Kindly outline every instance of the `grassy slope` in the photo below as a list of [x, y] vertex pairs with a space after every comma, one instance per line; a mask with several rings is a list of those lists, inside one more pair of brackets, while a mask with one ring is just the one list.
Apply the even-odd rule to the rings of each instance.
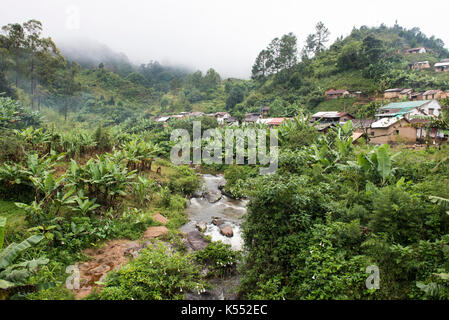
[[0, 200], [0, 216], [7, 218], [5, 237], [6, 243], [12, 242], [11, 236], [15, 235], [19, 235], [24, 233], [26, 229], [25, 216], [25, 212], [21, 209], [15, 206], [14, 202]]

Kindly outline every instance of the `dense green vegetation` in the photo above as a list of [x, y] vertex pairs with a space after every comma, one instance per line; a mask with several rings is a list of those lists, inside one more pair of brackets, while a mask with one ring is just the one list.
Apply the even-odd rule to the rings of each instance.
[[[427, 60], [433, 63], [449, 57], [449, 53], [440, 39], [425, 36], [418, 28], [406, 29], [397, 25], [354, 29], [346, 38], [340, 37], [328, 47], [330, 31], [321, 23], [317, 23], [315, 32], [308, 36], [302, 49], [293, 32], [274, 39], [256, 58], [252, 66], [252, 80], [224, 79], [212, 68], [204, 74], [200, 71], [193, 72], [180, 68], [164, 66], [155, 61], [139, 66], [132, 65], [126, 58], [105, 49], [105, 61], [95, 64], [91, 56], [66, 50], [67, 56], [63, 57], [51, 39], [41, 38], [42, 26], [40, 22], [33, 20], [23, 24], [11, 24], [4, 27], [4, 35], [0, 35], [0, 91], [14, 98], [19, 96], [24, 103], [33, 109], [54, 110], [87, 126], [100, 121], [105, 125], [119, 124], [125, 121], [187, 111], [202, 111], [208, 113], [226, 110], [239, 119], [247, 112], [259, 112], [261, 107], [270, 105], [272, 116], [292, 116], [300, 109], [319, 111], [331, 107], [337, 110], [348, 110], [358, 115], [359, 108], [367, 103], [367, 99], [391, 87], [411, 87], [417, 91], [429, 89], [449, 89], [449, 82], [446, 74], [433, 72], [433, 68], [426, 70], [410, 70], [407, 64]], [[361, 99], [344, 99], [330, 104], [325, 100], [324, 91], [331, 88], [360, 91], [366, 96]], [[405, 49], [426, 46], [427, 54], [405, 54]]]
[[[133, 240], [139, 239], [148, 227], [157, 224], [152, 218], [152, 213], [156, 211], [163, 213], [171, 222], [166, 226], [174, 231], [170, 241], [178, 241], [176, 229], [186, 222], [185, 209], [186, 201], [184, 197], [199, 188], [200, 182], [192, 170], [186, 167], [180, 167], [159, 159], [165, 152], [163, 147], [148, 137], [160, 138], [149, 131], [130, 134], [118, 129], [104, 129], [100, 126], [95, 130], [61, 134], [52, 127], [40, 123], [39, 113], [22, 108], [20, 104], [8, 98], [0, 98], [0, 111], [2, 115], [0, 126], [2, 131], [1, 142], [9, 146], [0, 156], [0, 217], [1, 243], [0, 264], [1, 288], [3, 297], [22, 297], [56, 299], [67, 297], [68, 291], [64, 289], [65, 267], [85, 258], [82, 250], [100, 244], [106, 240], [125, 238]], [[163, 168], [164, 174], [156, 174], [156, 168]], [[20, 253], [28, 248], [26, 255]]]
[[[182, 299], [187, 291], [200, 292], [206, 289], [208, 277], [228, 277], [238, 271], [242, 279], [240, 293], [247, 299], [447, 299], [449, 295], [449, 218], [448, 213], [449, 149], [445, 146], [418, 151], [384, 146], [372, 147], [362, 141], [354, 146], [352, 122], [333, 129], [326, 135], [320, 134], [309, 123], [310, 112], [322, 110], [346, 110], [362, 117], [371, 117], [379, 105], [368, 100], [389, 87], [411, 87], [417, 90], [449, 88], [448, 75], [427, 71], [410, 71], [407, 64], [425, 59], [434, 62], [449, 56], [441, 40], [425, 36], [417, 29], [407, 30], [399, 26], [354, 29], [348, 37], [339, 39], [327, 49], [329, 30], [320, 22], [299, 54], [297, 37], [292, 33], [274, 39], [256, 58], [251, 80], [223, 79], [212, 68], [205, 74], [160, 65], [156, 61], [137, 67], [124, 60], [105, 61], [98, 64], [83, 60], [67, 61], [50, 38], [42, 38], [42, 23], [32, 20], [24, 24], [8, 24], [0, 38], [0, 232], [0, 279], [1, 299], [72, 299], [74, 294], [65, 288], [66, 266], [87, 260], [83, 250], [99, 246], [112, 239], [140, 240], [148, 227], [161, 225], [152, 218], [156, 211], [168, 218], [168, 234], [145, 249], [122, 269], [109, 274], [101, 291], [90, 295], [88, 299]], [[223, 172], [227, 182], [224, 191], [235, 198], [250, 198], [243, 226], [246, 252], [235, 252], [222, 243], [210, 243], [205, 249], [189, 254], [177, 229], [188, 221], [185, 210], [188, 198], [200, 188], [201, 182], [194, 170], [186, 166], [175, 166], [168, 161], [172, 145], [170, 134], [175, 129], [185, 129], [192, 135], [192, 118], [162, 124], [152, 121], [153, 116], [188, 111], [216, 112], [225, 110], [240, 119], [248, 112], [256, 112], [268, 104], [272, 116], [294, 116], [279, 127], [280, 149], [279, 170], [273, 175], [260, 177], [257, 165], [201, 165], [198, 171]], [[325, 101], [324, 91], [330, 88], [361, 91], [369, 97]], [[380, 290], [365, 288], [366, 268], [375, 265], [380, 269]], [[203, 117], [201, 130], [214, 129], [223, 134], [225, 129], [214, 118]], [[429, 51], [422, 55], [404, 55], [405, 48], [425, 46]], [[447, 113], [433, 124], [448, 129]], [[200, 272], [205, 265], [208, 271], [205, 275]]]
[[[249, 210], [244, 222], [244, 233], [248, 254], [244, 259], [242, 289], [249, 299], [447, 299], [447, 284], [448, 261], [447, 248], [449, 219], [446, 205], [449, 194], [446, 185], [449, 178], [448, 155], [449, 149], [417, 151], [391, 151], [387, 145], [377, 147], [361, 146], [355, 147], [350, 143], [352, 138], [344, 132], [349, 128], [342, 128], [338, 131], [317, 138], [308, 146], [281, 149], [280, 168], [273, 176], [253, 178], [245, 181], [244, 186], [250, 196]], [[380, 290], [369, 290], [364, 286], [367, 278], [366, 267], [376, 265], [380, 271]]]

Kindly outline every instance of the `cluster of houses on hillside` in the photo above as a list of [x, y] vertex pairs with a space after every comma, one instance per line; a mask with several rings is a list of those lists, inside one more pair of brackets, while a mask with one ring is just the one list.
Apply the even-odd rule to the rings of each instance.
[[[221, 125], [239, 125], [239, 121], [235, 118], [231, 116], [228, 112], [219, 112], [208, 114], [201, 112], [182, 112], [175, 115], [163, 116], [155, 118], [154, 121], [162, 123], [166, 123], [172, 120], [188, 118], [188, 117], [192, 118], [209, 117], [216, 118], [217, 122]], [[275, 127], [280, 125], [284, 121], [290, 119], [285, 117], [269, 118], [270, 111], [270, 107], [267, 106], [262, 108], [260, 113], [247, 113], [241, 123], [252, 124], [264, 124], [270, 127]]]
[[227, 112], [220, 112], [209, 114], [207, 114], [203, 112], [181, 112], [181, 113], [174, 115], [155, 117], [154, 121], [161, 123], [166, 123], [172, 120], [182, 119], [187, 118], [192, 118], [211, 117], [216, 118], [217, 122], [220, 124], [225, 124], [229, 125], [238, 124], [238, 121]]
[[437, 100], [423, 100], [419, 101], [394, 102], [380, 108], [374, 120], [362, 119], [356, 119], [350, 114], [346, 112], [319, 112], [311, 116], [311, 121], [320, 132], [327, 132], [329, 128], [337, 124], [343, 124], [347, 121], [351, 120], [356, 130], [353, 136], [353, 140], [355, 141], [364, 135], [368, 135], [370, 143], [377, 144], [394, 143], [400, 140], [405, 142], [414, 143], [419, 142], [429, 137], [433, 139], [444, 139], [449, 133], [432, 129], [428, 132], [427, 125], [430, 121], [428, 117], [437, 116], [441, 113], [441, 106]]
[[[429, 61], [421, 61], [410, 64], [409, 65], [409, 69], [412, 70], [419, 70], [430, 69], [431, 65]], [[444, 72], [449, 71], [449, 59], [444, 59], [434, 65], [434, 68], [436, 72]], [[427, 49], [424, 47], [420, 47], [416, 48], [413, 48], [405, 50], [405, 54], [415, 54], [426, 53]]]
[[384, 95], [384, 99], [391, 100], [401, 100], [406, 99], [412, 101], [430, 100], [434, 100], [434, 99], [438, 100], [446, 98], [449, 98], [449, 91], [435, 90], [429, 90], [422, 92], [414, 92], [414, 90], [410, 88], [393, 88], [391, 89], [385, 90]]
[[333, 88], [326, 91], [325, 92], [326, 97], [329, 99], [335, 99], [343, 97], [351, 97], [358, 98], [362, 96], [362, 92], [360, 91], [350, 91], [348, 90], [334, 89]]
[[[418, 62], [412, 63], [408, 65], [409, 69], [412, 70], [423, 70], [432, 68], [432, 67], [429, 61], [420, 61]], [[435, 72], [445, 72], [449, 71], [449, 59], [444, 59], [439, 62], [434, 64], [434, 68]]]
[[[314, 113], [310, 119], [310, 125], [314, 127], [320, 132], [326, 134], [330, 128], [334, 127], [338, 124], [341, 125], [348, 121], [352, 121], [355, 131], [353, 137], [354, 143], [363, 136], [368, 137], [370, 142], [374, 144], [396, 143], [400, 141], [404, 142], [413, 143], [422, 142], [429, 137], [432, 139], [445, 139], [449, 136], [449, 131], [441, 131], [429, 128], [429, 117], [437, 117], [441, 112], [442, 107], [438, 101], [434, 99], [424, 100], [400, 102], [392, 102], [380, 108], [374, 119], [357, 119], [348, 112], [327, 111]], [[226, 112], [219, 112], [211, 114], [207, 114], [202, 112], [183, 112], [177, 115], [166, 116], [156, 118], [155, 121], [165, 123], [171, 120], [192, 117], [215, 117], [220, 125], [238, 125], [239, 121]], [[262, 124], [275, 128], [291, 118], [285, 118], [285, 117], [273, 118], [269, 117], [270, 111], [269, 107], [263, 107], [260, 113], [247, 113], [242, 121], [242, 124]]]

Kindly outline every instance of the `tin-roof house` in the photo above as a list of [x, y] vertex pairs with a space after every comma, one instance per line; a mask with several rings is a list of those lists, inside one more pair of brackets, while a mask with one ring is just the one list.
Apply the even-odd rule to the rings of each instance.
[[245, 117], [244, 122], [249, 123], [255, 123], [260, 119], [261, 115], [257, 113], [248, 113], [244, 115], [246, 116]]
[[414, 48], [408, 49], [404, 52], [407, 54], [411, 54], [422, 53], [426, 53], [427, 51], [425, 47], [417, 47], [419, 48]]
[[431, 68], [430, 62], [428, 61], [419, 61], [421, 62], [417, 62], [410, 64], [409, 65], [409, 69], [412, 70], [420, 70], [427, 69]]
[[400, 117], [404, 117], [408, 119], [412, 118], [414, 116], [438, 116], [441, 111], [441, 105], [435, 100], [423, 100], [421, 101], [412, 101], [391, 103], [379, 109], [379, 113], [376, 115], [377, 119], [385, 118]]
[[340, 90], [330, 89], [326, 91], [325, 94], [329, 99], [336, 99], [340, 97], [350, 96], [350, 92], [347, 90]]
[[436, 72], [445, 72], [449, 71], [449, 59], [443, 59], [443, 60], [435, 64], [434, 67]]
[[349, 120], [356, 119], [352, 115], [347, 112], [327, 111], [323, 112], [318, 112], [313, 115], [312, 115], [310, 120], [312, 123], [316, 121], [318, 121], [321, 123], [343, 123]]

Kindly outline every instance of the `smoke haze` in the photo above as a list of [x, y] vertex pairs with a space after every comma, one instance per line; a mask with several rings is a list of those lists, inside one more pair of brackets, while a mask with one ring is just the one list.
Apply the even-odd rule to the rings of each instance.
[[163, 64], [182, 66], [194, 70], [198, 69], [204, 72], [211, 67], [218, 71], [223, 77], [249, 78], [252, 64], [257, 55], [273, 38], [289, 32], [297, 34], [300, 50], [307, 35], [313, 32], [315, 23], [322, 20], [331, 32], [331, 41], [342, 35], [348, 35], [354, 26], [359, 27], [363, 25], [374, 26], [384, 23], [390, 27], [396, 22], [406, 28], [418, 27], [428, 36], [435, 35], [449, 45], [449, 35], [445, 26], [449, 5], [448, 1], [427, 1], [424, 7], [422, 1], [353, 1], [307, 1], [279, 0], [275, 1], [231, 0], [224, 1], [206, 0], [163, 0], [142, 1], [138, 0], [92, 0], [88, 1], [78, 0], [43, 0], [39, 1], [19, 0], [2, 0], [2, 7], [8, 9], [0, 11], [0, 25], [17, 22], [21, 23], [30, 19], [37, 19], [44, 24], [45, 33], [53, 38], [57, 44], [93, 53], [88, 43], [95, 47], [104, 44], [117, 53], [123, 53], [134, 63], [138, 64], [156, 60]]

